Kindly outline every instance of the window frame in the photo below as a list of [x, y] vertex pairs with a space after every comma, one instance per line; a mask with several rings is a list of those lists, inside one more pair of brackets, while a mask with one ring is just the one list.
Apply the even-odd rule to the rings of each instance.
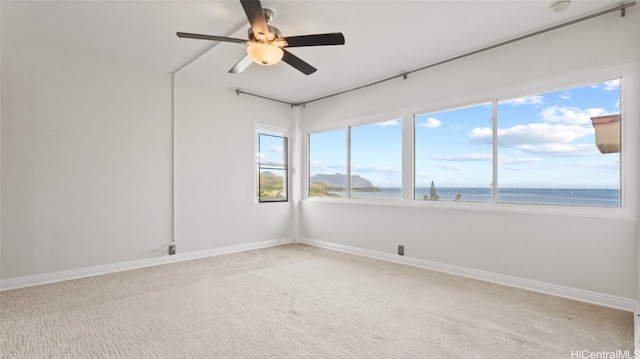
[[[621, 121], [619, 131], [618, 138], [620, 142], [619, 157], [618, 185], [619, 195], [619, 207], [596, 206], [563, 204], [537, 203], [507, 202], [509, 201], [499, 201], [499, 154], [498, 127], [500, 123], [500, 119], [498, 115], [498, 106], [500, 102], [516, 99], [575, 89], [588, 86], [592, 86], [613, 80], [620, 79], [619, 96], [619, 114], [622, 118], [624, 100], [623, 85], [629, 76], [618, 72], [612, 74], [587, 76], [588, 79], [583, 79], [573, 82], [568, 82], [560, 80], [555, 86], [546, 86], [542, 85], [542, 89], [536, 90], [521, 91], [516, 95], [508, 94], [493, 97], [494, 115], [492, 122], [494, 157], [494, 175], [492, 188], [494, 197], [492, 203], [496, 205], [548, 207], [568, 208], [569, 210], [577, 208], [588, 208], [592, 209], [613, 211], [617, 210], [621, 211], [627, 206], [624, 199], [625, 188], [624, 187], [624, 178], [623, 174], [628, 164], [623, 162], [624, 154], [627, 150], [623, 148], [623, 144], [627, 141], [624, 137], [625, 128], [628, 121]], [[592, 78], [598, 78], [596, 81]]]
[[[253, 191], [255, 204], [270, 203], [288, 203], [290, 198], [290, 185], [291, 179], [289, 157], [290, 157], [289, 134], [289, 130], [285, 128], [270, 126], [268, 125], [256, 124], [254, 132], [254, 182]], [[258, 155], [260, 152], [260, 135], [282, 138], [284, 142], [283, 157], [283, 163], [282, 168], [271, 166], [262, 166]], [[275, 199], [268, 199], [259, 195], [260, 187], [260, 173], [261, 169], [274, 169], [284, 171], [283, 180], [283, 187], [284, 197], [274, 197]]]
[[[415, 179], [416, 165], [416, 124], [415, 117], [421, 115], [451, 111], [487, 104], [491, 104], [492, 108], [491, 124], [492, 136], [492, 174], [491, 187], [492, 195], [490, 201], [482, 202], [475, 202], [482, 205], [523, 207], [564, 208], [571, 210], [578, 209], [616, 211], [621, 211], [626, 206], [624, 180], [623, 172], [629, 164], [624, 161], [624, 151], [623, 147], [625, 128], [629, 121], [622, 121], [620, 125], [620, 131], [619, 135], [621, 143], [620, 153], [619, 188], [619, 206], [615, 207], [580, 205], [540, 203], [527, 203], [499, 201], [499, 148], [498, 133], [499, 127], [498, 104], [503, 101], [529, 96], [545, 94], [599, 84], [616, 79], [620, 79], [620, 116], [624, 111], [624, 91], [623, 87], [628, 77], [621, 73], [593, 75], [579, 81], [558, 81], [554, 86], [542, 85], [517, 91], [504, 90], [493, 96], [488, 100], [476, 99], [476, 101], [458, 101], [448, 106], [441, 105], [428, 111], [412, 111], [412, 134], [411, 138], [412, 152], [412, 174], [413, 181], [411, 190], [414, 195], [413, 200], [419, 203], [428, 202], [432, 205], [445, 205], [447, 201], [421, 201], [415, 197], [416, 185]], [[467, 204], [472, 202], [460, 201], [455, 206]]]
[[[405, 142], [404, 140], [407, 123], [405, 116], [396, 112], [392, 112], [384, 114], [378, 114], [374, 116], [369, 116], [361, 118], [357, 118], [345, 121], [341, 121], [330, 126], [320, 126], [307, 128], [304, 134], [305, 140], [305, 178], [304, 199], [339, 201], [341, 200], [373, 202], [390, 200], [392, 202], [401, 202], [406, 199], [405, 182]], [[373, 125], [392, 120], [399, 120], [402, 122], [401, 131], [401, 172], [402, 176], [401, 185], [401, 198], [387, 198], [351, 197], [351, 128], [353, 127]], [[335, 198], [310, 196], [310, 178], [311, 142], [310, 137], [314, 134], [336, 131], [345, 130], [346, 134], [346, 163], [345, 174], [346, 176], [345, 197]]]
[[337, 128], [319, 130], [305, 133], [306, 158], [305, 163], [305, 189], [304, 198], [324, 198], [319, 196], [311, 196], [311, 171], [311, 134], [319, 134], [345, 130], [345, 146], [346, 150], [345, 157], [345, 197], [330, 197], [333, 199], [337, 199], [337, 200], [349, 198], [348, 194], [350, 193], [350, 182], [348, 179], [350, 175], [349, 158], [350, 160], [350, 126]]
[[[404, 118], [400, 116], [396, 116], [385, 120], [368, 123], [353, 125], [349, 126], [347, 132], [347, 144], [348, 154], [347, 165], [348, 179], [347, 177], [348, 187], [347, 198], [354, 199], [392, 200], [404, 200], [404, 180], [403, 161], [404, 153], [403, 149], [404, 143]], [[389, 197], [375, 198], [377, 197], [362, 195], [364, 196], [353, 195], [353, 188], [352, 179], [353, 181], [352, 160], [353, 139], [352, 132], [353, 128], [379, 125], [388, 121], [400, 121], [400, 167], [401, 171], [400, 188], [400, 198]]]
[[443, 203], [447, 201], [426, 201], [416, 198], [416, 147], [417, 143], [416, 138], [417, 131], [416, 124], [416, 118], [420, 116], [467, 109], [482, 106], [491, 105], [492, 109], [489, 120], [491, 124], [493, 133], [492, 152], [491, 151], [492, 158], [490, 162], [491, 170], [491, 199], [487, 201], [460, 201], [466, 203], [476, 203], [489, 204], [494, 203], [495, 190], [494, 185], [496, 182], [496, 171], [495, 167], [497, 155], [497, 151], [495, 139], [497, 134], [497, 128], [492, 125], [496, 122], [496, 108], [494, 99], [473, 101], [466, 105], [460, 104], [453, 106], [442, 106], [430, 111], [413, 111], [411, 114], [411, 132], [410, 143], [412, 151], [411, 166], [412, 170], [411, 175], [412, 184], [411, 189], [411, 200], [418, 202], [432, 202]]
[[[379, 201], [363, 199], [351, 199], [347, 201], [331, 198], [308, 197], [308, 187], [305, 192], [304, 200], [376, 205], [419, 208], [434, 206], [444, 209], [467, 210], [481, 210], [491, 212], [554, 215], [606, 218], [636, 218], [640, 211], [640, 187], [636, 186], [640, 175], [640, 163], [635, 156], [640, 147], [635, 136], [640, 129], [640, 121], [630, 120], [640, 113], [640, 104], [635, 100], [640, 97], [640, 80], [637, 76], [639, 71], [633, 62], [616, 64], [549, 75], [514, 83], [500, 83], [472, 91], [462, 92], [456, 96], [432, 96], [425, 102], [418, 102], [411, 96], [408, 101], [394, 101], [390, 111], [348, 119], [340, 118], [340, 113], [320, 119], [311, 119], [303, 129], [306, 136], [318, 132], [343, 129], [351, 125], [370, 124], [390, 118], [402, 117], [403, 121], [403, 201]], [[413, 115], [442, 111], [485, 103], [492, 103], [496, 100], [524, 97], [533, 93], [545, 93], [593, 84], [621, 77], [620, 96], [620, 115], [628, 120], [621, 123], [620, 134], [621, 146], [620, 163], [620, 207], [601, 207], [562, 205], [501, 203], [496, 200], [489, 202], [466, 202], [450, 203], [446, 202], [414, 201], [412, 194], [415, 190], [414, 178], [414, 145], [405, 140], [413, 138], [414, 124]], [[305, 165], [308, 166], [308, 141]], [[493, 154], [494, 161], [498, 160], [497, 153]], [[493, 139], [497, 142], [497, 137], [494, 132]], [[309, 171], [307, 167], [304, 176], [308, 175]], [[497, 146], [493, 144], [493, 149], [497, 152]], [[497, 125], [491, 127], [497, 132]], [[493, 182], [498, 185], [495, 175]], [[497, 197], [497, 190], [492, 193]]]

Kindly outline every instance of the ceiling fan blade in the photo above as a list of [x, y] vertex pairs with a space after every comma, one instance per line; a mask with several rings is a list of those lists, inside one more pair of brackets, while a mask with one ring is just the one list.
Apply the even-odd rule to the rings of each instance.
[[225, 37], [209, 35], [198, 34], [179, 32], [177, 32], [177, 36], [181, 38], [187, 38], [205, 40], [220, 41], [224, 42], [241, 43], [247, 43], [247, 40]]
[[284, 54], [282, 60], [283, 61], [300, 71], [306, 75], [310, 75], [318, 70], [303, 60], [289, 52], [283, 49]]
[[255, 38], [259, 40], [263, 37], [267, 35], [269, 32], [263, 9], [259, 0], [240, 0], [240, 1], [247, 16], [248, 20], [251, 25]]
[[285, 37], [284, 39], [287, 43], [287, 47], [319, 46], [332, 45], [345, 45], [345, 39], [342, 33], [328, 33], [324, 34], [305, 35], [299, 36]]
[[236, 63], [229, 71], [229, 73], [240, 73], [244, 71], [253, 61], [248, 55], [246, 55]]

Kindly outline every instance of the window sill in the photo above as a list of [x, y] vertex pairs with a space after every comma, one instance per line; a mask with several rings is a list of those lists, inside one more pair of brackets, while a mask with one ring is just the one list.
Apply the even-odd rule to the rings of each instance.
[[633, 213], [629, 208], [596, 207], [559, 205], [529, 204], [496, 203], [484, 202], [454, 202], [428, 201], [397, 199], [336, 198], [316, 197], [307, 197], [301, 202], [306, 203], [321, 203], [343, 205], [375, 206], [382, 207], [402, 207], [426, 209], [469, 211], [477, 211], [501, 213], [511, 213], [545, 215], [555, 215], [575, 217], [600, 218], [625, 219], [638, 221], [637, 213]]

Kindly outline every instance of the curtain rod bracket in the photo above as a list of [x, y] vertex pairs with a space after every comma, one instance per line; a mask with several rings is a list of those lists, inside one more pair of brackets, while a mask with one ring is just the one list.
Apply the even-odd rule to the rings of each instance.
[[404, 80], [406, 80], [408, 78], [408, 74], [406, 73], [402, 75]]
[[624, 6], [621, 10], [621, 17], [625, 17], [626, 15], [626, 9]]

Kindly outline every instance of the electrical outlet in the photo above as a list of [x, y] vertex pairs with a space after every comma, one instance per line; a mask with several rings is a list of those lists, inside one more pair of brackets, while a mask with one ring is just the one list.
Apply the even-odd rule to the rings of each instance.
[[398, 245], [398, 255], [403, 256], [404, 256], [404, 245]]
[[168, 248], [169, 255], [175, 255], [176, 251], [176, 245], [174, 244], [170, 244]]

